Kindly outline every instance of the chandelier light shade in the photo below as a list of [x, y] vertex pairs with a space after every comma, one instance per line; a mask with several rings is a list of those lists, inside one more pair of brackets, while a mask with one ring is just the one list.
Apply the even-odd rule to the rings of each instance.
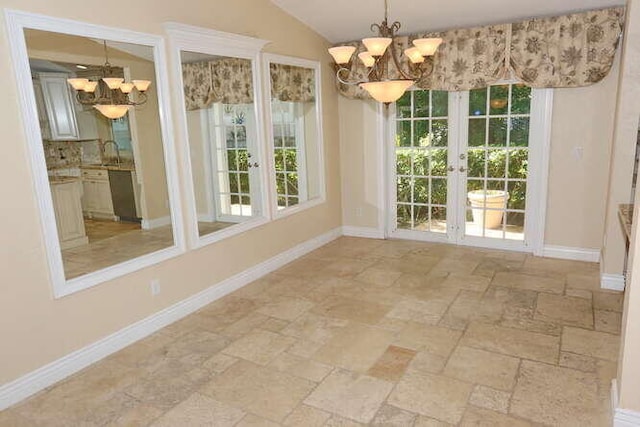
[[[120, 69], [112, 67], [109, 61], [106, 40], [104, 43], [105, 63], [99, 69], [100, 78], [96, 80], [90, 80], [86, 78], [70, 78], [66, 80], [76, 92], [76, 98], [81, 105], [91, 105], [104, 116], [110, 119], [117, 119], [123, 117], [132, 108], [147, 102], [147, 92], [152, 82], [148, 80], [134, 80], [127, 82], [117, 73], [122, 74]], [[134, 92], [138, 93], [136, 97], [132, 97]]]
[[414, 82], [413, 80], [387, 80], [385, 81], [360, 83], [359, 86], [364, 89], [377, 101], [387, 104], [394, 102], [402, 96], [408, 88], [412, 86]]
[[[433, 70], [433, 56], [442, 42], [442, 38], [425, 38], [413, 40], [413, 46], [403, 51], [409, 62], [406, 67], [403, 67], [396, 46], [393, 42], [401, 26], [398, 21], [388, 24], [388, 0], [384, 0], [385, 14], [383, 23], [371, 25], [372, 30], [378, 32], [378, 37], [365, 38], [361, 41], [367, 50], [357, 55], [364, 66], [368, 69], [366, 81], [357, 81], [350, 77], [351, 71], [352, 57], [356, 50], [354, 46], [338, 46], [330, 48], [329, 52], [336, 62], [336, 78], [340, 83], [350, 85], [357, 85], [366, 91], [375, 99], [387, 105], [398, 100], [415, 82], [430, 75]], [[389, 70], [391, 63], [395, 65], [398, 75], [394, 76], [390, 75]]]
[[375, 63], [375, 58], [368, 52], [362, 52], [357, 55], [362, 62], [367, 68], [372, 67]]
[[351, 56], [352, 56], [356, 49], [355, 47], [351, 46], [339, 46], [337, 47], [333, 47], [328, 49], [330, 54], [331, 54], [337, 64], [347, 64], [350, 60]]
[[434, 55], [437, 49], [442, 42], [442, 38], [425, 38], [413, 40], [413, 45], [415, 46], [422, 56], [429, 56]]
[[383, 55], [386, 51], [387, 47], [391, 44], [393, 38], [383, 37], [379, 37], [375, 38], [366, 38], [362, 39], [363, 44], [367, 49], [371, 56], [375, 57], [379, 57]]
[[128, 105], [115, 105], [98, 104], [93, 107], [98, 110], [101, 114], [110, 119], [118, 119], [124, 116], [132, 106]]

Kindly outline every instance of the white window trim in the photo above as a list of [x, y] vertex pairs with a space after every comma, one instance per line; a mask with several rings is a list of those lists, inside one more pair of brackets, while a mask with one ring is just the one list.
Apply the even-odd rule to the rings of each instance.
[[[278, 219], [286, 217], [325, 203], [326, 199], [326, 189], [324, 151], [323, 126], [321, 109], [323, 104], [321, 98], [321, 68], [319, 62], [310, 60], [280, 55], [265, 53], [263, 57], [264, 79], [264, 88], [265, 94], [264, 99], [268, 101], [268, 108], [265, 108], [265, 120], [267, 131], [267, 139], [269, 166], [269, 176], [270, 210], [273, 218]], [[270, 63], [283, 64], [313, 69], [315, 76], [316, 97], [315, 101], [317, 136], [317, 148], [319, 192], [319, 196], [305, 201], [296, 205], [282, 209], [278, 209], [274, 150], [273, 141], [272, 113], [270, 100], [271, 96]]]
[[[385, 182], [378, 197], [384, 197], [385, 215], [385, 236], [394, 238], [456, 244], [463, 246], [482, 247], [527, 252], [532, 253], [536, 256], [542, 256], [544, 246], [548, 192], [548, 182], [553, 102], [553, 89], [534, 89], [538, 94], [531, 105], [531, 126], [529, 160], [530, 170], [534, 171], [533, 178], [527, 186], [527, 200], [536, 200], [537, 204], [535, 209], [527, 209], [526, 235], [528, 244], [524, 247], [520, 241], [478, 239], [468, 236], [461, 240], [451, 239], [446, 234], [438, 235], [431, 233], [417, 233], [411, 230], [396, 229], [395, 199], [396, 183], [390, 178], [396, 167], [393, 141], [395, 136], [395, 113], [391, 106], [387, 112], [379, 108], [379, 121], [384, 123], [385, 147], [382, 151], [383, 160], [378, 164], [384, 165]], [[448, 119], [451, 121], [449, 138], [456, 141], [455, 150], [458, 150], [457, 138], [464, 137], [466, 122], [462, 113], [460, 98], [464, 92], [449, 92], [450, 108]], [[517, 83], [516, 79], [494, 83], [497, 84]], [[540, 120], [536, 127], [532, 121], [536, 119]], [[453, 197], [465, 197], [457, 194]], [[537, 148], [531, 149], [534, 143]], [[457, 157], [457, 152], [452, 154]]]
[[[180, 197], [175, 158], [170, 110], [167, 96], [169, 90], [163, 37], [121, 29], [97, 25], [14, 10], [5, 10], [5, 18], [26, 138], [32, 173], [34, 189], [38, 205], [53, 294], [53, 298], [60, 298], [175, 257], [186, 251], [182, 230], [182, 215], [179, 202]], [[173, 227], [174, 245], [156, 252], [138, 257], [70, 280], [66, 280], [56, 225], [49, 183], [32, 83], [26, 43], [24, 35], [24, 29], [33, 29], [91, 38], [146, 45], [153, 48], [155, 62], [156, 84], [160, 117], [169, 200], [171, 208], [171, 222]]]
[[[213, 55], [226, 56], [251, 60], [254, 89], [254, 111], [256, 119], [256, 146], [260, 163], [265, 161], [264, 135], [262, 117], [263, 104], [261, 86], [262, 79], [260, 63], [262, 48], [269, 42], [265, 40], [193, 26], [170, 22], [163, 24], [168, 36], [174, 87], [183, 88], [180, 51], [189, 51]], [[187, 127], [184, 92], [182, 89], [173, 91], [176, 95], [175, 99], [179, 112], [177, 116], [178, 131], [181, 138], [183, 178], [186, 190], [185, 197], [187, 204], [186, 212], [188, 243], [191, 248], [199, 248], [207, 246], [265, 224], [270, 221], [268, 206], [268, 192], [262, 188], [260, 199], [263, 215], [203, 236], [199, 236], [197, 213]], [[268, 182], [268, 168], [260, 168], [260, 179], [263, 184]]]

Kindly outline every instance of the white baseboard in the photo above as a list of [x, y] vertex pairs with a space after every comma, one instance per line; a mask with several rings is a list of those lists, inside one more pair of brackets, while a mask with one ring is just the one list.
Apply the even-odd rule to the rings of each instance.
[[603, 273], [601, 276], [601, 288], [610, 290], [623, 291], [625, 290], [625, 277], [620, 274], [610, 274]]
[[613, 379], [611, 389], [611, 401], [613, 420], [613, 427], [640, 427], [640, 412], [633, 411], [625, 409], [617, 408], [618, 402], [618, 393], [616, 379]]
[[546, 245], [543, 248], [542, 256], [545, 257], [580, 261], [591, 262], [599, 262], [601, 250], [593, 248], [582, 248]]
[[163, 217], [148, 220], [146, 219], [142, 219], [141, 224], [141, 229], [148, 230], [153, 229], [164, 226], [171, 225], [171, 216], [165, 216]]
[[376, 228], [368, 227], [346, 226], [342, 226], [342, 234], [346, 236], [355, 237], [369, 238], [376, 239], [385, 239], [384, 231]]
[[125, 347], [192, 313], [218, 299], [310, 252], [343, 235], [340, 227], [333, 230], [298, 245], [269, 259], [183, 300], [85, 347], [75, 351], [67, 355], [0, 387], [0, 411], [67, 377]]

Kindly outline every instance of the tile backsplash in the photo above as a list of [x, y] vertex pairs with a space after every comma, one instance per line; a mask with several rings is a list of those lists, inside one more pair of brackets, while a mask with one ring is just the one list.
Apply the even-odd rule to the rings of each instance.
[[82, 152], [81, 143], [76, 141], [43, 141], [44, 150], [47, 168], [52, 169], [76, 167], [80, 166], [82, 162]]

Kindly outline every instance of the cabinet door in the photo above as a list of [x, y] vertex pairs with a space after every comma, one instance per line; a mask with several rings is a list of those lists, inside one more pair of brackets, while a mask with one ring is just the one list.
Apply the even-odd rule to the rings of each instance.
[[33, 79], [32, 81], [33, 85], [37, 109], [39, 122], [41, 131], [41, 135], [42, 139], [47, 140], [51, 139], [51, 134], [46, 110], [42, 91], [42, 87], [39, 79]]
[[85, 231], [80, 202], [79, 183], [67, 183], [65, 184], [52, 185], [52, 196], [59, 238], [61, 242], [84, 237]]
[[79, 134], [73, 101], [71, 95], [69, 86], [66, 80], [67, 75], [63, 74], [49, 73], [40, 73], [39, 76], [47, 115], [51, 132], [51, 139], [56, 140], [75, 140], [79, 138]]
[[110, 189], [110, 185], [108, 181], [96, 181], [97, 187], [96, 208], [96, 212], [113, 215], [113, 209], [112, 198]]
[[98, 206], [97, 199], [97, 194], [98, 190], [97, 188], [96, 181], [90, 180], [83, 180], [83, 188], [82, 205], [83, 211], [88, 212], [95, 212]]

